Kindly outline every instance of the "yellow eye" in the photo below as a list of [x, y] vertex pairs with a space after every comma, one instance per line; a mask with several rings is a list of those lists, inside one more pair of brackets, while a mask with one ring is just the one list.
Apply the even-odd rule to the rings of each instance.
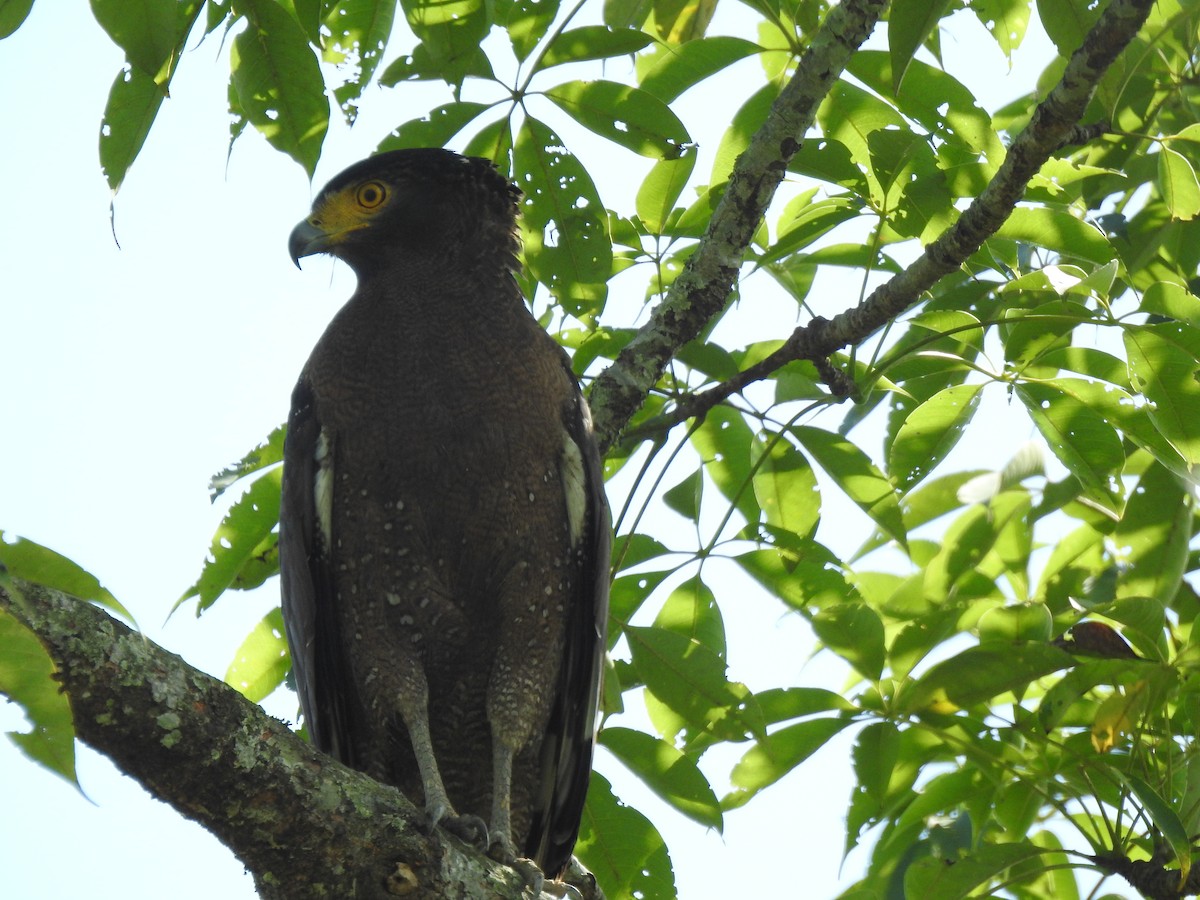
[[387, 197], [387, 189], [383, 183], [376, 181], [370, 181], [359, 186], [356, 193], [356, 199], [360, 206], [366, 209], [373, 209], [381, 205]]

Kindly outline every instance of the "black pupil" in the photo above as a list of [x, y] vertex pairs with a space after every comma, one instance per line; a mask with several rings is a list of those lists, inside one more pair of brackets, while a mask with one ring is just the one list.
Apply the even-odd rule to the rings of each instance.
[[372, 186], [364, 187], [361, 193], [361, 199], [364, 204], [369, 205], [375, 205], [379, 200], [379, 193], [378, 189]]

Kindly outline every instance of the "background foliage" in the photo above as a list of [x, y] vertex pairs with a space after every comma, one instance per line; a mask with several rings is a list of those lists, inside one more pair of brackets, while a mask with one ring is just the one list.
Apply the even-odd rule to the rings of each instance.
[[[959, 896], [985, 889], [1016, 897], [1079, 897], [1097, 879], [1083, 870], [1125, 875], [1152, 897], [1189, 882], [1200, 815], [1200, 770], [1192, 740], [1200, 710], [1197, 683], [1194, 480], [1200, 453], [1200, 304], [1193, 293], [1200, 258], [1196, 49], [1200, 4], [1163, 0], [1098, 86], [1082, 124], [1101, 126], [1042, 167], [1003, 226], [900, 316], [827, 360], [791, 360], [750, 385], [737, 377], [781, 349], [790, 334], [739, 342], [768, 278], [802, 326], [864, 299], [950, 226], [997, 175], [1010, 145], [1106, 7], [1068, 0], [917, 3], [898, 2], [823, 101], [781, 191], [741, 258], [741, 285], [720, 316], [681, 349], [607, 456], [617, 531], [604, 747], [681, 814], [714, 829], [844, 730], [853, 729], [856, 788], [847, 800], [845, 850], [872, 843], [868, 871], [847, 896]], [[524, 189], [525, 292], [545, 325], [573, 352], [575, 369], [588, 382], [615, 360], [697, 250], [734, 167], [830, 12], [824, 2], [745, 2], [743, 34], [708, 33], [715, 4], [503, 2], [202, 0], [92, 1], [95, 17], [127, 55], [105, 108], [99, 156], [110, 186], [118, 191], [153, 125], [177, 68], [200, 36], [229, 49], [231, 145], [256, 131], [312, 175], [332, 118], [353, 122], [368, 85], [446, 84], [449, 101], [395, 127], [379, 148], [446, 144], [493, 159]], [[729, 678], [725, 617], [737, 615], [739, 583], [713, 576], [723, 565], [770, 592], [855, 674], [836, 690], [782, 683], [757, 691]], [[281, 432], [214, 479], [214, 491], [244, 490], [215, 535], [203, 573], [181, 599], [203, 608], [274, 575]], [[612, 897], [675, 895], [669, 851], [650, 819], [621, 801], [596, 773], [578, 853]], [[1006, 55], [1019, 45], [1035, 14], [1061, 55], [1043, 73], [1040, 93], [985, 112], [959, 77], [940, 66], [944, 23], [973, 15]], [[43, 674], [47, 663], [13, 617], [0, 614], [0, 688], [22, 702], [37, 728], [19, 741], [38, 762], [72, 773], [70, 724]], [[727, 67], [751, 57], [761, 65], [715, 152], [693, 142], [680, 98], [704, 94]], [[257, 701], [281, 686], [289, 668], [275, 611], [238, 648], [226, 680]], [[1002, 406], [1024, 423], [1009, 464], [998, 471], [943, 465], [959, 441]], [[113, 606], [98, 582], [26, 541], [0, 545], [7, 569]], [[586, 131], [609, 143], [607, 153], [651, 160], [630, 208], [612, 202], [572, 137]], [[0, 36], [16, 30], [32, 3], [0, 4]], [[710, 761], [734, 744], [741, 759], [717, 774]], [[858, 550], [841, 552], [849, 528]]]

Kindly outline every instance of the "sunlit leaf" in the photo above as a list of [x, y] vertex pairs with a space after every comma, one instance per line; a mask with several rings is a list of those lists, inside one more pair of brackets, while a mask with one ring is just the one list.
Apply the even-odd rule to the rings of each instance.
[[1189, 566], [1189, 545], [1192, 533], [1193, 499], [1191, 492], [1171, 473], [1159, 466], [1149, 466], [1131, 493], [1113, 536], [1120, 560], [1127, 566], [1119, 580], [1118, 595], [1153, 597], [1165, 606], [1171, 604]]
[[612, 248], [607, 231], [607, 216], [590, 175], [554, 132], [536, 118], [526, 117], [518, 134], [514, 151], [514, 178], [524, 193], [521, 222], [526, 265], [537, 280], [546, 285], [568, 312], [580, 317], [592, 317], [602, 310], [612, 266]]
[[130, 613], [99, 581], [96, 577], [68, 558], [36, 542], [0, 531], [0, 572], [5, 572], [10, 576], [39, 584], [62, 592], [85, 601], [94, 603], [120, 615], [130, 622], [134, 621]]
[[892, 485], [861, 449], [840, 435], [810, 426], [794, 426], [792, 431], [824, 471], [832, 477], [842, 491], [857, 505], [892, 539], [903, 545], [907, 539], [907, 532], [898, 494]]
[[806, 537], [811, 536], [820, 518], [820, 497], [815, 476], [806, 457], [785, 439], [765, 433], [757, 435], [752, 445], [752, 464], [756, 466], [753, 477], [754, 493], [769, 525]]
[[55, 677], [57, 670], [53, 661], [36, 635], [5, 610], [0, 608], [0, 693], [20, 706], [29, 720], [31, 728], [28, 732], [7, 732], [7, 736], [32, 760], [76, 785], [73, 719], [68, 697]]
[[676, 895], [673, 871], [665, 843], [655, 827], [643, 814], [622, 802], [614, 795], [610, 783], [601, 775], [593, 770], [578, 840], [573, 852], [596, 877], [607, 896], [643, 897], [647, 900], [675, 900]]
[[976, 384], [963, 384], [950, 387], [938, 393], [909, 413], [896, 436], [889, 453], [889, 468], [892, 477], [902, 490], [906, 490], [926, 477], [957, 443], [979, 405], [982, 385]]
[[240, 692], [253, 702], [260, 702], [274, 691], [284, 680], [291, 665], [291, 660], [285, 635], [281, 609], [275, 608], [262, 619], [242, 642], [225, 674], [225, 682]]
[[625, 764], [647, 787], [673, 807], [700, 824], [720, 831], [722, 827], [722, 814], [718, 800], [707, 780], [692, 758], [685, 755], [665, 741], [647, 734], [627, 728], [609, 727], [600, 732], [599, 742]]
[[89, 0], [93, 14], [112, 40], [124, 51], [127, 59], [134, 68], [161, 86], [168, 81], [192, 25], [195, 21], [202, 4], [199, 0], [142, 0], [134, 4], [121, 0]]
[[1043, 849], [1023, 841], [1015, 843], [983, 844], [949, 860], [931, 857], [916, 861], [907, 869], [904, 880], [905, 895], [909, 897], [935, 897], [939, 900], [959, 900], [976, 894], [977, 889], [989, 884], [992, 879], [1021, 862], [1042, 855]]
[[726, 680], [724, 662], [713, 652], [699, 643], [673, 631], [659, 628], [628, 627], [625, 631], [635, 667], [650, 691], [694, 728], [740, 738], [761, 729], [761, 724], [748, 715], [745, 705], [750, 693], [744, 685]]
[[99, 144], [101, 166], [110, 189], [117, 192], [148, 136], [165, 96], [162, 88], [140, 69], [128, 67], [119, 72], [111, 87], [101, 126]]
[[737, 61], [757, 52], [761, 49], [753, 43], [740, 38], [727, 36], [713, 36], [687, 42], [680, 45], [663, 44], [652, 53], [639, 60], [640, 87], [665, 102], [671, 102], [684, 92]]
[[1190, 220], [1200, 213], [1200, 182], [1192, 165], [1185, 156], [1166, 146], [1162, 146], [1158, 155], [1158, 184], [1173, 218], [1184, 220]]
[[241, 109], [255, 127], [277, 149], [286, 153], [302, 165], [311, 178], [314, 173], [328, 125], [329, 104], [319, 63], [301, 27], [293, 17], [273, 0], [246, 0], [241, 7], [250, 25], [233, 38], [230, 61], [232, 84], [236, 90]]
[[964, 707], [983, 702], [1003, 693], [1022, 689], [1032, 681], [1073, 665], [1074, 661], [1069, 653], [1041, 642], [1013, 643], [1005, 641], [972, 647], [934, 665], [905, 692], [900, 701], [903, 708], [914, 712], [927, 708], [940, 701], [948, 701], [955, 706]]
[[1113, 498], [1122, 492], [1118, 476], [1125, 460], [1125, 454], [1120, 438], [1112, 426], [1088, 406], [1078, 402], [1074, 397], [1045, 384], [1025, 383], [1017, 386], [1017, 393], [1025, 403], [1026, 410], [1056, 456], [1080, 481], [1089, 492], [1089, 496], [1108, 506], [1115, 506]]
[[722, 801], [725, 808], [742, 805], [754, 794], [774, 783], [795, 769], [853, 721], [847, 718], [818, 718], [785, 727], [760, 740], [744, 755], [731, 772], [730, 781], [736, 790], [732, 796]]
[[1148, 414], [1164, 436], [1185, 460], [1194, 465], [1200, 465], [1200, 382], [1200, 330], [1180, 322], [1128, 327], [1125, 331], [1125, 345], [1135, 386], [1154, 404]]
[[893, 89], [898, 91], [909, 63], [917, 51], [937, 26], [950, 0], [893, 0], [888, 21], [888, 43], [890, 50], [893, 75]]
[[10, 36], [20, 27], [27, 17], [33, 6], [33, 0], [0, 0], [0, 39]]
[[642, 155], [662, 159], [677, 159], [691, 142], [684, 124], [667, 105], [648, 92], [612, 81], [566, 81], [546, 91], [544, 95], [589, 130]]
[[606, 58], [634, 53], [652, 42], [654, 38], [642, 31], [630, 28], [615, 29], [600, 25], [591, 25], [563, 31], [552, 38], [538, 62], [538, 70], [567, 63]]
[[812, 620], [813, 631], [819, 640], [832, 651], [847, 661], [866, 679], [873, 681], [880, 679], [885, 658], [884, 627], [878, 613], [864, 603], [844, 603], [819, 610]]
[[175, 603], [173, 611], [192, 597], [199, 597], [197, 615], [210, 607], [222, 593], [234, 583], [247, 565], [256, 566], [257, 557], [268, 545], [266, 540], [278, 522], [282, 467], [276, 467], [259, 477], [239, 500], [234, 503], [216, 531], [199, 579]]

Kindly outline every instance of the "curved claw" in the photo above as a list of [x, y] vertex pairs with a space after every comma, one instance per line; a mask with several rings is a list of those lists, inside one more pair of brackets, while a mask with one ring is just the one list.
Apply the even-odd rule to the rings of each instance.
[[444, 809], [436, 822], [431, 823], [441, 826], [445, 830], [467, 843], [477, 847], [482, 850], [486, 850], [489, 846], [487, 825], [480, 817], [472, 815], [446, 814]]

